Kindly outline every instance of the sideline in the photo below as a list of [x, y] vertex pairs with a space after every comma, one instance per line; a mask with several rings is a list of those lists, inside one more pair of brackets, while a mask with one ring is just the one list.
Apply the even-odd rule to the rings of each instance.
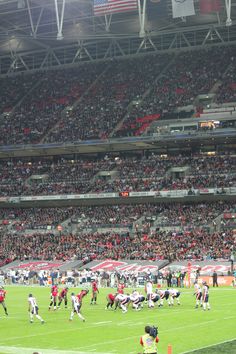
[[190, 354], [198, 351], [201, 350], [209, 348], [212, 348], [219, 345], [229, 343], [235, 341], [236, 341], [236, 338], [232, 338], [234, 339], [227, 340], [213, 344], [206, 346], [195, 349], [194, 350], [180, 353], [181, 354]]
[[[68, 351], [60, 350], [44, 349], [34, 348], [20, 347], [16, 347], [0, 346], [0, 353], [9, 354], [32, 354], [33, 352], [37, 352], [40, 354], [95, 354], [96, 351], [94, 350], [91, 352]], [[96, 354], [112, 354], [111, 352], [107, 353], [104, 353], [100, 352]]]

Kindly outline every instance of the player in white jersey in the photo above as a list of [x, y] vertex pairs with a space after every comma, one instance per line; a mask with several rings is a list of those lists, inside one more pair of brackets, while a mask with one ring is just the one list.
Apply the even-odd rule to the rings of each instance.
[[75, 313], [77, 314], [80, 319], [84, 322], [85, 322], [85, 318], [81, 315], [80, 311], [81, 307], [81, 303], [78, 298], [74, 293], [71, 293], [72, 309], [71, 314], [69, 320], [72, 321]]
[[139, 292], [137, 291], [133, 291], [131, 295], [130, 296], [130, 300], [132, 303], [133, 304], [132, 307], [137, 310], [140, 310], [139, 305]]
[[116, 310], [118, 306], [121, 308], [123, 313], [126, 313], [127, 311], [127, 305], [129, 304], [130, 300], [130, 296], [125, 294], [118, 294], [115, 298], [115, 305], [116, 303], [115, 310]]
[[163, 303], [164, 299], [169, 302], [168, 303], [170, 306], [169, 295], [170, 295], [169, 290], [164, 290], [160, 289], [159, 291], [158, 289], [158, 293], [160, 296], [160, 302], [158, 306], [161, 307], [159, 306], [163, 306]]
[[151, 294], [151, 299], [153, 303], [153, 308], [155, 304], [158, 303], [159, 299], [160, 301], [160, 295], [158, 294], [158, 290], [156, 290], [156, 292]]
[[30, 316], [30, 323], [33, 323], [33, 319], [34, 315], [43, 325], [44, 323], [44, 321], [41, 316], [38, 315], [39, 310], [36, 299], [32, 294], [29, 294], [28, 298], [28, 302], [29, 306], [28, 309]]
[[137, 291], [133, 291], [133, 292], [130, 296], [130, 300], [133, 304], [132, 307], [138, 311], [141, 309], [142, 305], [142, 303], [145, 299], [146, 298]]
[[150, 308], [154, 306], [153, 302], [151, 296], [152, 298], [153, 288], [153, 284], [151, 280], [148, 280], [146, 284], [146, 288], [145, 286], [147, 296], [148, 306]]
[[211, 309], [209, 301], [209, 287], [205, 281], [203, 281], [203, 292], [202, 296], [203, 302], [203, 309], [205, 312], [206, 308], [209, 310]]
[[202, 305], [202, 289], [200, 285], [199, 285], [197, 281], [194, 284], [194, 293], [196, 300], [195, 308], [198, 308], [199, 307], [199, 303], [201, 307]]
[[170, 303], [169, 301], [170, 306], [173, 306], [174, 304], [174, 299], [176, 299], [178, 305], [180, 305], [179, 296], [180, 298], [180, 292], [176, 289], [172, 289], [174, 288], [170, 289], [169, 288], [169, 292], [170, 296], [169, 295]]

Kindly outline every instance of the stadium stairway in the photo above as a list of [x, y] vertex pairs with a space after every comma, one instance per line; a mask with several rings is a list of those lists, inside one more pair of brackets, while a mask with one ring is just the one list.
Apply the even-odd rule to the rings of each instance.
[[80, 99], [75, 100], [75, 101], [72, 106], [66, 107], [64, 109], [61, 113], [61, 117], [53, 127], [43, 136], [40, 143], [45, 143], [47, 138], [54, 129], [59, 127], [61, 123], [65, 118], [70, 110], [71, 111], [72, 111], [76, 109], [76, 108], [90, 90], [95, 86], [102, 76], [106, 73], [109, 68], [109, 64], [97, 77], [92, 83], [83, 93], [79, 98]]
[[[161, 72], [154, 80], [151, 84], [150, 82], [150, 87], [145, 91], [140, 100], [139, 105], [142, 105], [142, 102], [144, 102], [145, 98], [150, 94], [153, 88], [154, 83], [162, 76], [163, 76], [165, 72], [173, 62], [178, 54], [176, 54], [172, 59], [164, 68]], [[127, 107], [127, 111], [123, 118], [120, 121], [109, 135], [110, 138], [114, 136], [122, 127], [127, 118], [132, 111], [136, 103], [135, 101], [131, 101], [128, 105]], [[147, 125], [142, 133], [143, 134], [145, 133], [149, 126], [150, 125]]]
[[[41, 77], [41, 79], [37, 81], [36, 82], [35, 84], [31, 86], [31, 87], [24, 96], [19, 99], [18, 101], [13, 107], [9, 113], [8, 111], [7, 117], [9, 120], [11, 116], [16, 110], [24, 101], [40, 84], [42, 81], [43, 77]], [[0, 125], [3, 120], [6, 120], [6, 117], [4, 113], [3, 113], [1, 114], [0, 115]]]
[[213, 232], [219, 232], [221, 230], [223, 223], [223, 214], [221, 214], [215, 218], [212, 222], [212, 224], [210, 228], [210, 231]]

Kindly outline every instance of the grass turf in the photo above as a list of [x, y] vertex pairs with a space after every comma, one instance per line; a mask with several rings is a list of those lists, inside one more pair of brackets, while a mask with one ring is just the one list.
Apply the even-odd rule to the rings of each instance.
[[[97, 305], [90, 305], [90, 292], [83, 302], [82, 313], [87, 320], [84, 324], [76, 315], [71, 323], [69, 322], [70, 308], [64, 310], [64, 305], [57, 311], [47, 311], [50, 298], [50, 288], [34, 287], [35, 288], [11, 286], [7, 290], [6, 304], [8, 308], [9, 316], [5, 317], [3, 310], [0, 306], [0, 354], [10, 353], [25, 354], [31, 354], [36, 350], [44, 354], [61, 354], [65, 353], [72, 354], [90, 353], [111, 354], [136, 354], [143, 351], [138, 341], [144, 332], [144, 325], [158, 325], [160, 341], [158, 345], [159, 354], [166, 354], [168, 344], [172, 345], [174, 354], [185, 353], [200, 349], [193, 354], [224, 353], [231, 354], [236, 353], [234, 340], [236, 336], [235, 325], [236, 316], [235, 303], [236, 289], [228, 288], [222, 288], [210, 289], [210, 302], [213, 310], [204, 312], [201, 308], [194, 309], [195, 301], [192, 289], [181, 289], [181, 306], [168, 307], [165, 303], [163, 308], [148, 309], [145, 304], [141, 311], [136, 312], [129, 307], [128, 313], [124, 314], [119, 310], [115, 311], [105, 310], [106, 300], [106, 294], [113, 291], [109, 289], [100, 289]], [[33, 324], [29, 324], [28, 306], [27, 297], [30, 292], [38, 299], [39, 313], [46, 322], [43, 326], [36, 318]], [[232, 340], [219, 347], [209, 348], [209, 346]], [[69, 290], [77, 293], [78, 289]]]

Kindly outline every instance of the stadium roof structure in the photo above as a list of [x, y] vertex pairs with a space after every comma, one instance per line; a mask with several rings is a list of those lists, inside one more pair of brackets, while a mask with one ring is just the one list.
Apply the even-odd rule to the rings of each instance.
[[[9, 75], [24, 71], [28, 71], [74, 64], [80, 62], [85, 62], [139, 54], [143, 53], [182, 49], [190, 49], [198, 47], [234, 43], [236, 39], [236, 0], [221, 0], [220, 12], [201, 14], [199, 7], [199, 0], [194, 0], [196, 15], [177, 19], [172, 19], [172, 0], [137, 0], [140, 5], [138, 11], [102, 16], [94, 16], [93, 9], [93, 0], [0, 0], [0, 75]], [[165, 12], [159, 12], [160, 1], [166, 4]], [[145, 5], [147, 11], [142, 11]]]

